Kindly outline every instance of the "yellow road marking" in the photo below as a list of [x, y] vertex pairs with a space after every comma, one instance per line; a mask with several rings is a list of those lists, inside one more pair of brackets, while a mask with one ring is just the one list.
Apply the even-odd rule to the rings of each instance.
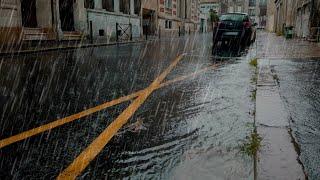
[[163, 73], [155, 79], [151, 85], [145, 89], [143, 91], [129, 106], [129, 107], [122, 112], [99, 136], [68, 166], [58, 177], [57, 179], [75, 179], [89, 164], [102, 150], [105, 146], [118, 131], [132, 116], [151, 94], [161, 83], [165, 78], [183, 57], [183, 54], [177, 57]]
[[[142, 93], [143, 93], [143, 89], [139, 91], [134, 93], [105, 103], [95, 107], [91, 108], [70, 116], [52, 122], [38, 127], [18, 134], [2, 140], [0, 140], [0, 149], [4, 147], [36, 135], [45, 132], [76, 120], [94, 113], [113, 106], [127, 101], [137, 97]], [[155, 88], [158, 89], [164, 87], [176, 82], [184, 80], [188, 78], [193, 77], [199, 74], [209, 70], [214, 69], [220, 65], [216, 64], [200, 70], [196, 72], [170, 80], [161, 84], [157, 87]]]
[[127, 101], [136, 97], [142, 93], [143, 92], [142, 90], [127, 96], [122, 97], [92, 108], [86, 110], [70, 116], [55, 121], [38, 127], [21, 133], [2, 140], [0, 142], [0, 149], [11, 144], [25, 139], [41, 133], [52, 129], [65, 124], [81, 118], [89, 115], [107, 108], [121, 103]]

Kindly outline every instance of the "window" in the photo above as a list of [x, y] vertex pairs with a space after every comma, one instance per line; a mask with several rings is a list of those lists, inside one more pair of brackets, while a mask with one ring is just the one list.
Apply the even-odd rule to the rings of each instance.
[[242, 7], [240, 6], [237, 7], [237, 12], [242, 12]]
[[84, 3], [84, 7], [87, 9], [94, 9], [94, 0], [85, 0]]
[[170, 8], [171, 10], [172, 6], [172, 0], [166, 0], [165, 2], [165, 6], [166, 8]]
[[165, 28], [168, 29], [172, 29], [172, 22], [173, 21], [167, 20], [165, 22]]
[[120, 12], [124, 13], [125, 14], [130, 14], [130, 0], [120, 0]]
[[266, 6], [267, 4], [266, 0], [260, 0], [260, 1], [259, 5], [262, 6]]
[[114, 10], [114, 0], [102, 0], [102, 8], [107, 10], [108, 11], [113, 12]]
[[140, 14], [141, 6], [141, 0], [134, 0], [134, 13], [138, 15]]
[[249, 15], [251, 16], [255, 16], [255, 9], [249, 9]]
[[249, 6], [255, 6], [256, 4], [256, 0], [249, 0]]

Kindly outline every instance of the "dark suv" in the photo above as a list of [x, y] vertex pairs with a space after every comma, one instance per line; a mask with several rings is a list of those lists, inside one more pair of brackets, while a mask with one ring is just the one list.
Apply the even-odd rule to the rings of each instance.
[[224, 42], [225, 41], [229, 41], [233, 40], [237, 43], [241, 43], [243, 45], [249, 45], [256, 40], [256, 31], [255, 24], [252, 23], [248, 15], [249, 14], [241, 13], [226, 13], [228, 14], [224, 14], [220, 15], [219, 20], [215, 25], [215, 27], [213, 31], [213, 39], [214, 47], [220, 41]]

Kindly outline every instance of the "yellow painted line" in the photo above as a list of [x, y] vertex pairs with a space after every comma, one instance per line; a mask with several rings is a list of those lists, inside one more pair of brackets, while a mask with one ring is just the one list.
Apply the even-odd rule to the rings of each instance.
[[14, 143], [25, 139], [44, 132], [52, 129], [65, 124], [81, 118], [110, 107], [132, 99], [144, 92], [142, 90], [137, 92], [130, 95], [119, 98], [95, 107], [86, 110], [70, 116], [55, 121], [38, 127], [21, 133], [2, 140], [0, 142], [0, 149], [4, 147]]
[[132, 116], [151, 94], [161, 83], [165, 78], [183, 57], [183, 54], [177, 57], [163, 73], [155, 79], [151, 85], [145, 89], [143, 91], [129, 106], [129, 107], [122, 112], [99, 136], [68, 166], [58, 177], [57, 179], [76, 179], [76, 178], [103, 149], [105, 146], [119, 130]]
[[[89, 109], [78, 113], [52, 122], [38, 127], [18, 134], [5, 139], [0, 140], [0, 149], [7, 146], [17, 142], [31, 137], [44, 132], [74, 121], [81, 118], [102, 110], [113, 106], [130, 100], [137, 97], [142, 93], [143, 93], [143, 89], [139, 91], [134, 93], [105, 103], [95, 107]], [[194, 77], [199, 74], [209, 70], [214, 69], [220, 65], [216, 64], [205, 68], [193, 73], [173, 79], [161, 84], [155, 88], [158, 89], [164, 87], [176, 82], [185, 80], [186, 79], [192, 77]]]

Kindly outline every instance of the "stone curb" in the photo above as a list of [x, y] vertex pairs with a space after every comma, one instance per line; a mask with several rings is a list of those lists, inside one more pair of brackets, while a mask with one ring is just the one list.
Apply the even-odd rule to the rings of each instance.
[[289, 179], [305, 179], [303, 168], [299, 161], [299, 156], [295, 149], [290, 132], [289, 116], [281, 99], [279, 86], [276, 83], [272, 73], [269, 59], [260, 59], [258, 62], [258, 83], [256, 97], [256, 124], [257, 132], [262, 138], [262, 145], [261, 149], [258, 153], [257, 174], [257, 179], [272, 179], [276, 180]]
[[93, 47], [108, 46], [121, 45], [126, 44], [130, 44], [148, 42], [145, 40], [139, 40], [137, 41], [119, 42], [110, 43], [106, 43], [88, 44], [81, 45], [67, 46], [55, 47], [51, 48], [47, 48], [32, 50], [10, 51], [12, 52], [0, 52], [0, 56], [16, 55], [31, 54], [41, 52], [47, 52], [61, 50], [68, 50], [86, 48]]

